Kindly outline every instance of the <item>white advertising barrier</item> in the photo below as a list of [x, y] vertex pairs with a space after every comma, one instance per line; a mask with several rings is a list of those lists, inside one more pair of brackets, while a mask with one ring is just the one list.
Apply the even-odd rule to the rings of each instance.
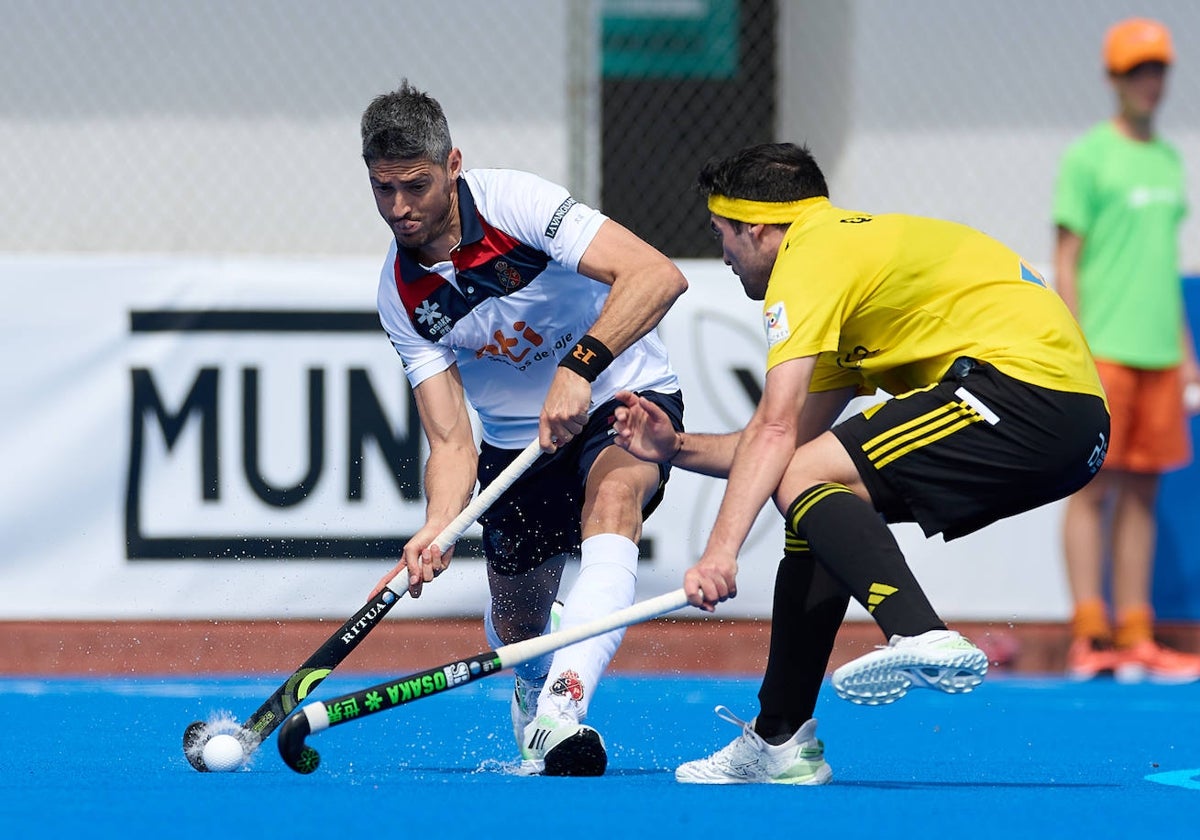
[[[13, 256], [0, 259], [0, 282], [5, 293], [0, 451], [5, 474], [0, 490], [0, 619], [85, 619], [324, 618], [342, 620], [357, 608], [423, 519], [421, 433], [399, 362], [378, 325], [373, 306], [378, 265], [376, 259], [285, 260]], [[935, 605], [949, 618], [1011, 620], [1062, 619], [1069, 611], [1058, 545], [1058, 510], [1052, 506], [947, 545], [904, 526], [895, 530]], [[697, 431], [728, 431], [745, 424], [761, 386], [764, 351], [759, 305], [745, 299], [737, 280], [717, 261], [681, 262], [692, 286], [660, 328], [684, 385], [687, 426]], [[723, 493], [724, 482], [675, 471], [662, 506], [647, 523], [639, 598], [674, 589], [703, 544]], [[396, 616], [479, 615], [487, 598], [476, 527], [460, 542], [456, 562], [422, 597], [399, 606]], [[761, 515], [740, 559], [739, 596], [721, 607], [718, 617], [769, 616], [773, 577], [782, 547], [782, 518], [769, 509]]]

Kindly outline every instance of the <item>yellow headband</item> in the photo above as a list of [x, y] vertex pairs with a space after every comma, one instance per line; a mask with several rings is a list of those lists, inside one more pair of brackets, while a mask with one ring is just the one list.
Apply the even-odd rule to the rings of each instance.
[[753, 224], [790, 224], [806, 209], [819, 201], [828, 201], [824, 196], [788, 202], [769, 202], [731, 197], [713, 194], [708, 197], [708, 208], [712, 214], [737, 221]]

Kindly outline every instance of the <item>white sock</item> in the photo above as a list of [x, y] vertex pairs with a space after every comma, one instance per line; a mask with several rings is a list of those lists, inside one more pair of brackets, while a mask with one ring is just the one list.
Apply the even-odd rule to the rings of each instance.
[[[578, 576], [564, 601], [560, 631], [581, 625], [631, 605], [635, 598], [638, 546], [626, 537], [613, 534], [600, 534], [584, 540], [581, 546], [581, 559]], [[538, 713], [567, 710], [580, 720], [584, 719], [597, 683], [613, 657], [626, 630], [621, 628], [556, 651], [549, 669], [549, 675], [538, 701]]]
[[[530, 661], [516, 665], [513, 669], [514, 673], [527, 683], [543, 679], [547, 674], [551, 666], [553, 653], [547, 653], [542, 656]], [[490, 598], [484, 618], [485, 636], [489, 645], [494, 650], [506, 644], [499, 636], [495, 626], [492, 614], [492, 602]], [[551, 632], [551, 621], [549, 617], [542, 634]]]

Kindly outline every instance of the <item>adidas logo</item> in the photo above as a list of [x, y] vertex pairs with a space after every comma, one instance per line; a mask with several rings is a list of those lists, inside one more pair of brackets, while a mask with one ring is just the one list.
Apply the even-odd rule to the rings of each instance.
[[526, 748], [531, 751], [540, 751], [544, 746], [545, 742], [550, 734], [551, 730], [538, 727], [531, 737]]
[[873, 613], [876, 607], [892, 594], [898, 591], [899, 588], [880, 583], [873, 583], [868, 590], [868, 612]]

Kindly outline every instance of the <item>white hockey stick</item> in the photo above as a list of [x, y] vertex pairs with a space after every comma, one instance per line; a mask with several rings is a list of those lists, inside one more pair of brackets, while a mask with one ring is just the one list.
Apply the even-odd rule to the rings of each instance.
[[299, 773], [307, 774], [317, 769], [320, 759], [316, 750], [304, 742], [308, 736], [333, 726], [393, 708], [461, 686], [567, 646], [604, 633], [648, 620], [680, 608], [687, 603], [685, 591], [680, 588], [572, 628], [521, 641], [424, 671], [367, 688], [328, 701], [308, 703], [291, 715], [281, 727], [277, 741], [280, 754], [287, 766]]

